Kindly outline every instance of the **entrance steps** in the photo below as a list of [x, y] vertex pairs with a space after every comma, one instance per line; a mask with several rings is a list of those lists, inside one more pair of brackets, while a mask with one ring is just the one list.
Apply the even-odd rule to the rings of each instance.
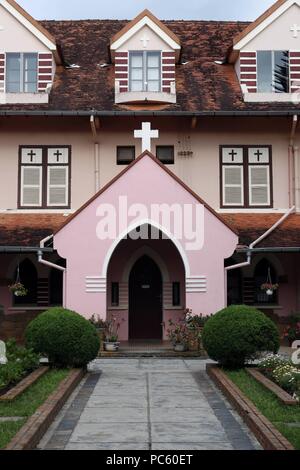
[[99, 357], [104, 358], [138, 358], [142, 357], [171, 358], [198, 358], [200, 357], [207, 358], [207, 357], [204, 351], [197, 351], [175, 352], [169, 342], [145, 341], [141, 342], [121, 342], [119, 350], [116, 352], [99, 351]]

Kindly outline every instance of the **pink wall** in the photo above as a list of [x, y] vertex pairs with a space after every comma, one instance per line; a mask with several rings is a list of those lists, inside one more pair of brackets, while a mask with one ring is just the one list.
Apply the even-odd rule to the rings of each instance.
[[[129, 205], [142, 202], [150, 212], [151, 204], [190, 204], [194, 209], [200, 206], [203, 210], [204, 246], [196, 251], [186, 251], [186, 244], [190, 242], [189, 238], [184, 234], [183, 238], [177, 245], [185, 262], [187, 283], [195, 276], [204, 276], [207, 280], [207, 288], [205, 292], [201, 292], [191, 289], [187, 289], [186, 296], [186, 305], [196, 313], [201, 312], [205, 314], [214, 313], [225, 305], [224, 278], [224, 259], [232, 255], [238, 241], [237, 236], [214, 215], [200, 204], [192, 195], [168, 174], [149, 156], [145, 155], [103, 193], [93, 200], [54, 237], [54, 245], [60, 256], [67, 259], [68, 267], [66, 279], [66, 305], [71, 308], [88, 317], [95, 313], [103, 316], [106, 311], [106, 289], [102, 287], [106, 281], [107, 267], [109, 259], [108, 252], [113, 252], [119, 241], [110, 239], [101, 240], [97, 239], [96, 228], [100, 220], [97, 216], [97, 211], [102, 204], [110, 204], [117, 208], [120, 195], [127, 195]], [[91, 293], [86, 291], [86, 276], [97, 276], [100, 284], [98, 292]], [[135, 218], [135, 227], [146, 222], [142, 213]], [[118, 229], [117, 237], [123, 238], [123, 231]], [[160, 220], [151, 220], [151, 224], [159, 224]]]

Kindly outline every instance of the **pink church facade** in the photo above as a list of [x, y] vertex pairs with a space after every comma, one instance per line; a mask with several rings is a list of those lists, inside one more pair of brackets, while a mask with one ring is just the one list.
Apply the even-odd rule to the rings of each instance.
[[[188, 308], [195, 314], [211, 315], [229, 304], [246, 304], [258, 307], [278, 322], [284, 322], [291, 314], [300, 310], [300, 176], [299, 133], [300, 37], [294, 22], [300, 22], [300, 8], [297, 1], [281, 0], [254, 22], [162, 21], [146, 10], [132, 21], [35, 21], [13, 0], [4, 0], [0, 6], [1, 43], [0, 52], [0, 311], [5, 318], [29, 319], [51, 306], [62, 305], [90, 318], [94, 314], [104, 319], [114, 316], [121, 321], [121, 341], [144, 339], [165, 339], [169, 320], [180, 318]], [[29, 293], [23, 298], [14, 297], [8, 287], [20, 279]], [[280, 287], [270, 296], [260, 287], [268, 281]], [[82, 42], [75, 49], [73, 38], [81, 32]]]

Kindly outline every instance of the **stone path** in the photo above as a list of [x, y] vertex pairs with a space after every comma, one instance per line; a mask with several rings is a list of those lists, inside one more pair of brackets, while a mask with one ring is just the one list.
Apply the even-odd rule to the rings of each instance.
[[205, 372], [205, 360], [195, 360], [140, 358], [142, 359], [100, 359], [91, 364], [89, 376], [74, 393], [39, 445], [39, 449], [92, 450], [233, 450], [243, 450], [260, 449], [259, 445], [219, 392], [215, 388]]

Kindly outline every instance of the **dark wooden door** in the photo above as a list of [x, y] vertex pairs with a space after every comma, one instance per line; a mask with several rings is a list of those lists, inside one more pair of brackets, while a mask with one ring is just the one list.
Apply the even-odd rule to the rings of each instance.
[[162, 340], [162, 278], [160, 270], [154, 261], [147, 256], [143, 256], [134, 265], [131, 272], [129, 282], [129, 339], [134, 340], [153, 339]]

